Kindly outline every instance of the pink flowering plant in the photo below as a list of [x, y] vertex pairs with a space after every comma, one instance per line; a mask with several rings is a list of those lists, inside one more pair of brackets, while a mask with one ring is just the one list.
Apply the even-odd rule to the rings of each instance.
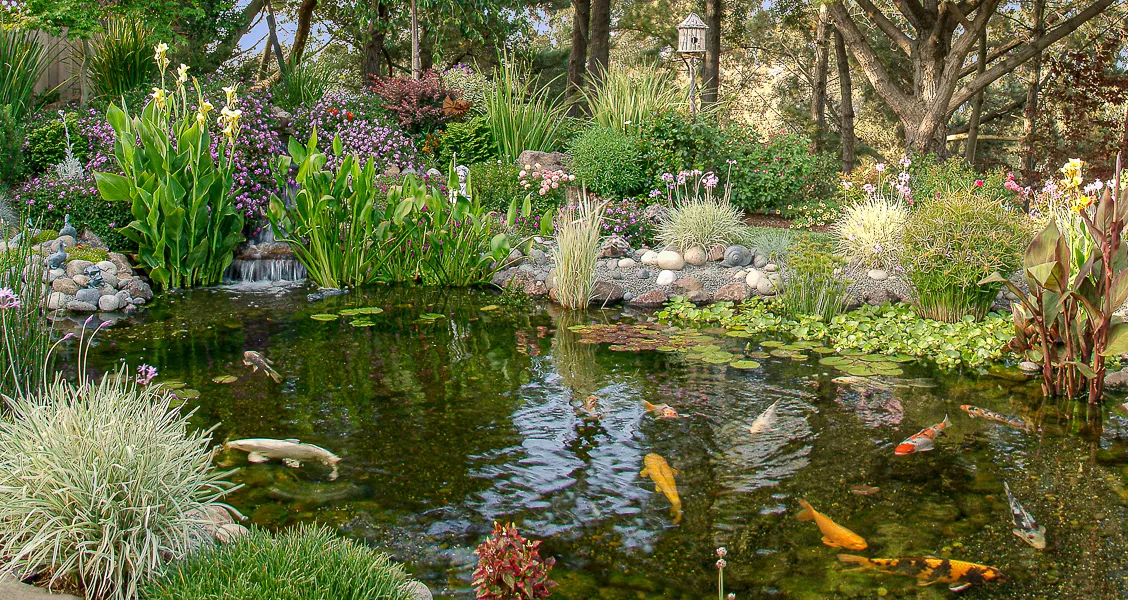
[[[318, 136], [329, 140], [339, 135], [344, 153], [356, 155], [361, 161], [373, 158], [377, 173], [386, 173], [391, 166], [399, 171], [424, 170], [423, 164], [413, 140], [397, 127], [391, 124], [388, 116], [378, 105], [379, 97], [370, 91], [363, 91], [357, 94], [342, 92], [333, 92], [325, 95], [320, 101], [309, 107], [296, 111], [292, 120], [298, 139], [308, 139], [316, 129]], [[328, 157], [328, 168], [335, 168], [342, 157], [334, 155]]]
[[646, 202], [637, 198], [625, 198], [606, 202], [601, 228], [604, 236], [617, 235], [623, 238], [633, 247], [652, 244], [657, 234], [657, 228], [652, 220], [646, 218], [645, 213], [648, 206]]

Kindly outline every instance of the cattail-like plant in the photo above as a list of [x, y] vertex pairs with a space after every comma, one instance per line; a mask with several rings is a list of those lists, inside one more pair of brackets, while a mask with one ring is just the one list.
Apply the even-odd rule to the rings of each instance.
[[604, 205], [593, 198], [589, 198], [585, 190], [581, 192], [579, 200], [561, 209], [558, 218], [558, 228], [555, 256], [557, 301], [565, 308], [578, 309], [587, 307], [593, 291]]

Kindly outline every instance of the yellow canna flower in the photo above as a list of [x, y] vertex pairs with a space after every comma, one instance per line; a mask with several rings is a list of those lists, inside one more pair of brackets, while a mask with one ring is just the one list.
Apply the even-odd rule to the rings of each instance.
[[196, 116], [196, 120], [199, 126], [202, 128], [206, 126], [207, 116], [202, 112], [198, 112]]
[[179, 84], [183, 84], [187, 82], [188, 77], [187, 75], [189, 68], [188, 66], [182, 63], [177, 70], [177, 81]]
[[165, 108], [166, 104], [166, 97], [165, 92], [162, 88], [154, 87], [151, 96], [153, 100], [157, 105], [161, 109]]
[[226, 95], [226, 103], [228, 107], [232, 107], [236, 103], [237, 99], [237, 85], [233, 86], [227, 87], [222, 88]]
[[166, 55], [169, 48], [167, 43], [161, 42], [155, 48], [155, 53], [154, 58], [163, 73], [167, 68], [169, 62]]
[[214, 106], [207, 100], [203, 100], [203, 101], [199, 108], [199, 113], [206, 117], [208, 114], [214, 110]]
[[223, 126], [223, 134], [232, 140], [239, 135], [239, 123], [241, 116], [241, 111], [236, 109], [232, 109], [228, 107], [224, 107], [221, 111], [221, 115], [220, 122]]
[[1081, 159], [1073, 158], [1068, 161], [1060, 170], [1064, 177], [1061, 182], [1061, 188], [1067, 191], [1080, 187], [1083, 181], [1082, 172], [1085, 164]]

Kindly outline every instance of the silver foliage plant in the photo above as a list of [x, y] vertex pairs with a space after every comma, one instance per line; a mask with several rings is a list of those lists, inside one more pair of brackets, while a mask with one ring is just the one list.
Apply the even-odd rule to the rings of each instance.
[[64, 111], [58, 111], [64, 125], [64, 129], [66, 136], [66, 154], [64, 160], [54, 166], [56, 176], [61, 180], [77, 180], [85, 177], [85, 171], [83, 165], [74, 154], [73, 149], [73, 145], [69, 133], [69, 128], [67, 125]]
[[158, 385], [139, 386], [124, 370], [106, 375], [98, 384], [83, 378], [76, 384], [57, 377], [39, 393], [5, 399], [9, 410], [0, 416], [0, 575], [22, 579], [34, 575], [49, 577], [49, 585], [81, 586], [89, 599], [130, 600], [136, 598], [139, 587], [167, 565], [207, 540], [202, 508], [216, 502], [233, 488], [212, 466], [210, 430], [203, 432], [189, 425], [190, 416], [172, 405], [174, 397]]

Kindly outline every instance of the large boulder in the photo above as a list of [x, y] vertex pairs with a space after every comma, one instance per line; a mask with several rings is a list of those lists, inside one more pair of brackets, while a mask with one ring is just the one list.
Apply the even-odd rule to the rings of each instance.
[[628, 303], [633, 306], [646, 307], [659, 307], [665, 304], [669, 299], [666, 293], [661, 290], [651, 290], [631, 299]]
[[78, 290], [75, 296], [77, 301], [96, 305], [102, 296], [101, 290], [93, 288], [83, 288]]
[[539, 164], [541, 169], [552, 171], [563, 170], [567, 170], [571, 157], [564, 153], [556, 152], [548, 153], [540, 151], [527, 150], [520, 153], [517, 163], [522, 169], [533, 167], [535, 170]]
[[597, 281], [594, 286], [591, 298], [591, 304], [598, 306], [605, 306], [618, 303], [623, 300], [624, 290], [620, 285], [606, 281]]
[[66, 275], [73, 279], [75, 276], [83, 274], [86, 268], [93, 265], [93, 263], [89, 261], [76, 259], [66, 263]]
[[153, 294], [151, 287], [146, 283], [140, 279], [135, 277], [123, 290], [128, 292], [132, 298], [140, 298], [146, 301], [152, 300]]
[[714, 300], [721, 302], [741, 302], [749, 298], [752, 293], [752, 288], [743, 281], [737, 281], [725, 285], [718, 289], [714, 296]]
[[60, 277], [51, 282], [51, 286], [54, 291], [60, 293], [68, 295], [72, 295], [76, 294], [79, 288], [75, 281], [67, 277]]

